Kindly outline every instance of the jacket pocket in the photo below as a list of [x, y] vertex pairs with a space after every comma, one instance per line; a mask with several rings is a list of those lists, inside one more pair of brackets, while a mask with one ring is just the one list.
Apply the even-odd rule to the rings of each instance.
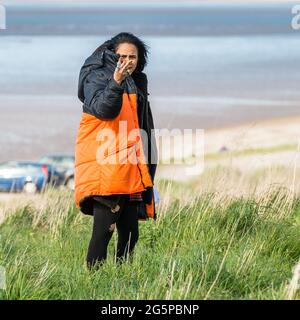
[[107, 158], [112, 155], [117, 154], [126, 149], [129, 149], [138, 142], [135, 141], [131, 141], [129, 142], [124, 146], [123, 146], [118, 149], [114, 149], [110, 151], [106, 152], [104, 152], [104, 154], [102, 158], [103, 160]]

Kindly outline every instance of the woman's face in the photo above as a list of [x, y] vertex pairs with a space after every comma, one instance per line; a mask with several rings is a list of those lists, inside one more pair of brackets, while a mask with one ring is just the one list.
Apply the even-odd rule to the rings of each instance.
[[132, 62], [132, 66], [128, 68], [129, 73], [132, 74], [135, 69], [136, 69], [138, 61], [138, 53], [137, 48], [135, 45], [128, 43], [120, 43], [115, 51], [116, 54], [120, 54], [122, 63], [125, 59], [127, 61], [131, 60]]

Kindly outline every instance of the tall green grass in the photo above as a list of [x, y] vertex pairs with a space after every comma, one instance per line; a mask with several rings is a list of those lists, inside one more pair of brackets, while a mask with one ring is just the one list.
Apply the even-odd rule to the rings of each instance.
[[[259, 198], [239, 196], [235, 197], [217, 192], [194, 193], [185, 185], [161, 179], [157, 183], [162, 198], [158, 208], [158, 219], [140, 222], [140, 237], [135, 249], [133, 260], [119, 265], [115, 264], [114, 255], [117, 237], [116, 230], [109, 245], [107, 262], [100, 268], [91, 273], [86, 270], [85, 261], [89, 241], [91, 236], [92, 218], [79, 213], [74, 204], [72, 194], [65, 191], [48, 190], [45, 196], [48, 201], [41, 206], [27, 204], [8, 214], [4, 222], [0, 227], [0, 264], [6, 268], [6, 289], [0, 289], [0, 299], [300, 299], [297, 266], [300, 255], [300, 199], [283, 188], [277, 186], [271, 188]], [[187, 198], [183, 198], [187, 191]]]

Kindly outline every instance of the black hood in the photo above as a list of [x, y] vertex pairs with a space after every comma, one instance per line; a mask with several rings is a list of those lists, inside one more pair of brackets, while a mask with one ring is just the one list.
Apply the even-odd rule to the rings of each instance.
[[113, 72], [117, 63], [119, 59], [120, 55], [115, 53], [111, 50], [106, 47], [107, 46], [102, 46], [102, 49], [95, 52], [86, 59], [83, 65], [80, 70], [79, 76], [78, 89], [78, 97], [82, 103], [83, 101], [84, 103], [84, 97], [83, 84], [85, 79], [89, 73], [93, 70], [98, 69], [104, 67], [104, 66], [108, 68]]

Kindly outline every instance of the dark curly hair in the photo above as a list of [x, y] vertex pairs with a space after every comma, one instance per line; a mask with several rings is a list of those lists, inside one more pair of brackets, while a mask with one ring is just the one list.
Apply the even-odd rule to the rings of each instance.
[[138, 62], [135, 71], [140, 72], [142, 72], [147, 64], [147, 61], [150, 47], [147, 45], [140, 39], [136, 36], [131, 33], [127, 32], [122, 32], [108, 40], [106, 41], [95, 50], [94, 53], [101, 51], [107, 48], [108, 49], [114, 52], [115, 52], [119, 44], [124, 43], [129, 43], [134, 45], [137, 47], [138, 55]]

